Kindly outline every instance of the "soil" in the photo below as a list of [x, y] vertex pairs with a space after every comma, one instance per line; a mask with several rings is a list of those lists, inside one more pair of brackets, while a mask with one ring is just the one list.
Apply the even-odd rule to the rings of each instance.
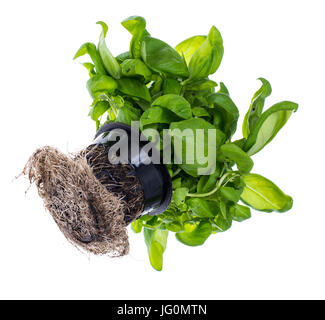
[[109, 147], [102, 144], [90, 146], [80, 154], [86, 157], [87, 162], [91, 168], [95, 176], [107, 190], [115, 195], [122, 200], [126, 202], [124, 213], [124, 220], [126, 224], [128, 224], [133, 221], [138, 217], [139, 217], [144, 207], [144, 196], [140, 181], [136, 175], [133, 167], [128, 164], [111, 164], [108, 159], [108, 155]]

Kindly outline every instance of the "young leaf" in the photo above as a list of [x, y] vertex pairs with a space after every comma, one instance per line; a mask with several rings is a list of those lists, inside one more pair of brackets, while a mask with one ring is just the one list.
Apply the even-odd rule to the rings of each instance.
[[178, 116], [183, 119], [188, 119], [192, 117], [191, 107], [188, 101], [181, 96], [174, 94], [167, 94], [158, 98], [152, 102], [152, 106], [159, 106], [168, 109], [174, 113]]
[[228, 95], [229, 95], [229, 92], [226, 86], [223, 82], [220, 82], [220, 88], [218, 92], [218, 93], [222, 93]]
[[127, 78], [122, 78], [118, 80], [117, 79], [118, 86], [118, 90], [127, 95], [134, 97], [140, 98], [149, 102], [150, 102], [151, 99], [149, 91], [147, 87], [139, 81], [137, 79]]
[[258, 210], [263, 211], [269, 212], [273, 211], [284, 212], [288, 210], [292, 207], [293, 201], [291, 197], [285, 194], [271, 181], [260, 175], [256, 174], [248, 174], [243, 176], [243, 179], [245, 183], [244, 189], [241, 195], [241, 199], [247, 204], [252, 207]]
[[246, 142], [244, 151], [245, 150], [250, 156], [255, 154], [266, 146], [275, 136], [285, 124], [293, 112], [297, 112], [298, 104], [288, 101], [284, 101], [274, 105], [262, 114], [252, 130], [249, 135]]
[[88, 54], [92, 60], [94, 64], [96, 71], [97, 75], [98, 74], [106, 75], [107, 73], [104, 67], [103, 62], [94, 44], [89, 42], [84, 44], [79, 48], [73, 59], [75, 59], [86, 54]]
[[124, 100], [121, 96], [117, 95], [118, 96], [112, 96], [107, 99], [113, 107], [118, 109], [123, 107], [125, 106], [130, 107], [128, 106], [132, 107], [132, 104], [129, 102]]
[[89, 76], [90, 78], [94, 76], [96, 73], [95, 69], [95, 65], [91, 63], [82, 63], [82, 64], [88, 71]]
[[187, 195], [189, 191], [189, 189], [188, 188], [180, 187], [175, 190], [173, 194], [173, 199], [176, 205], [179, 205], [183, 203], [184, 202]]
[[149, 69], [141, 60], [137, 59], [125, 59], [121, 65], [122, 75], [128, 77], [141, 76], [144, 78], [145, 82], [148, 82], [151, 78], [151, 72]]
[[132, 35], [133, 36], [130, 43], [130, 57], [137, 59], [141, 57], [141, 43], [144, 38], [144, 37], [149, 36], [149, 34], [145, 28], [146, 28], [146, 22], [144, 18], [139, 16], [132, 16], [121, 22], [123, 23], [121, 23]]
[[153, 268], [154, 268], [158, 271], [162, 271], [163, 261], [163, 254], [166, 248], [167, 241], [168, 235], [168, 231], [166, 230], [161, 230], [157, 229], [153, 230], [152, 229], [144, 228], [144, 234], [145, 242], [147, 246], [149, 257], [150, 262]]
[[[148, 228], [153, 230], [158, 228], [162, 223], [161, 219], [158, 218], [158, 216], [151, 216], [150, 218], [150, 215], [147, 221], [146, 219], [146, 224], [144, 224], [144, 227]], [[142, 216], [143, 219], [146, 216]]]
[[89, 113], [89, 115], [94, 121], [98, 121], [101, 116], [107, 111], [109, 107], [109, 103], [106, 101], [96, 101], [93, 105]]
[[176, 238], [181, 242], [186, 245], [191, 246], [198, 246], [203, 244], [210, 235], [212, 231], [212, 228], [210, 223], [208, 222], [202, 221], [198, 223], [189, 223], [189, 222], [184, 224], [184, 232], [182, 232], [176, 233]]
[[214, 25], [210, 30], [209, 34], [206, 40], [202, 44], [195, 52], [192, 57], [189, 63], [189, 71], [190, 79], [196, 79], [205, 78], [209, 75], [215, 73], [219, 66], [221, 62], [223, 55], [224, 50], [223, 47], [223, 41], [220, 33]]
[[213, 201], [204, 200], [200, 198], [191, 198], [186, 201], [186, 202], [188, 206], [195, 216], [201, 217], [204, 218], [208, 218], [213, 217], [219, 213], [217, 212], [219, 212], [217, 203]]
[[151, 107], [145, 111], [142, 115], [140, 119], [140, 125], [141, 129], [145, 126], [149, 124], [160, 123], [164, 123], [169, 124], [173, 122], [174, 121], [178, 121], [179, 119], [175, 114], [167, 109], [156, 106], [155, 107]]
[[238, 109], [234, 103], [228, 95], [221, 93], [214, 93], [209, 96], [208, 99], [209, 104], [213, 104], [215, 109], [221, 117], [221, 124], [220, 122], [221, 129], [229, 138], [233, 135], [236, 130], [238, 118], [239, 118], [239, 113]]
[[237, 204], [235, 204], [231, 207], [230, 208], [230, 212], [232, 219], [238, 222], [241, 222], [251, 217], [251, 211], [249, 207]]
[[90, 94], [94, 99], [98, 98], [101, 94], [106, 93], [110, 94], [114, 92], [117, 88], [117, 83], [114, 79], [109, 76], [105, 75], [95, 75], [87, 81], [87, 88]]
[[141, 219], [138, 219], [136, 220], [131, 223], [132, 229], [135, 233], [140, 233], [142, 230], [143, 225]]
[[196, 50], [203, 44], [207, 37], [208, 36], [194, 36], [190, 38], [183, 41], [176, 46], [175, 50], [176, 50], [182, 57], [183, 55], [188, 66], [189, 64], [191, 59]]
[[263, 110], [265, 99], [272, 93], [272, 89], [270, 84], [267, 80], [263, 78], [259, 78], [259, 79], [262, 83], [262, 85], [260, 89], [255, 93], [252, 99], [251, 104], [248, 111], [245, 116], [242, 129], [244, 138], [247, 138], [249, 134], [254, 127], [261, 115]]
[[111, 53], [107, 47], [105, 40], [105, 39], [108, 29], [107, 25], [104, 22], [100, 21], [96, 23], [102, 26], [102, 31], [100, 37], [98, 46], [98, 50], [103, 62], [104, 66], [106, 70], [112, 77], [116, 79], [120, 79], [121, 75], [121, 70], [120, 66], [115, 58]]
[[219, 150], [218, 156], [218, 160], [225, 161], [233, 161], [236, 163], [238, 170], [244, 173], [248, 173], [252, 168], [254, 163], [253, 162], [253, 161], [241, 148], [236, 145], [232, 143], [228, 143], [221, 146]]
[[183, 77], [188, 77], [188, 72], [186, 64], [182, 57], [171, 47], [167, 44], [161, 40], [150, 37], [146, 37], [142, 42], [141, 51], [141, 55], [144, 62], [153, 70], [157, 72], [162, 72], [167, 74], [172, 75]]

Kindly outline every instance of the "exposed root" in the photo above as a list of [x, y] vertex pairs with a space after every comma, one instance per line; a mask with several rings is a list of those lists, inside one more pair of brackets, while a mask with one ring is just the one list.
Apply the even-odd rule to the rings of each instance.
[[66, 156], [56, 149], [51, 147], [44, 147], [39, 149], [30, 157], [23, 171], [28, 177], [31, 183], [35, 183], [39, 194], [43, 200], [45, 206], [67, 239], [77, 246], [95, 254], [105, 254], [111, 256], [122, 256], [127, 254], [129, 250], [129, 244], [125, 221], [133, 221], [142, 210], [143, 195], [135, 176], [129, 175], [129, 179], [123, 179], [130, 171], [129, 167], [121, 165], [114, 168], [107, 162], [101, 154], [102, 149], [92, 150], [88, 149], [73, 157]]
[[114, 165], [107, 161], [109, 148], [103, 145], [92, 145], [80, 153], [79, 156], [86, 158], [88, 163], [97, 179], [105, 186], [108, 191], [117, 195], [123, 199], [127, 204], [124, 213], [124, 219], [127, 224], [136, 219], [140, 215], [143, 210], [143, 203], [144, 197], [142, 188], [137, 176], [132, 168], [129, 164], [122, 164]]

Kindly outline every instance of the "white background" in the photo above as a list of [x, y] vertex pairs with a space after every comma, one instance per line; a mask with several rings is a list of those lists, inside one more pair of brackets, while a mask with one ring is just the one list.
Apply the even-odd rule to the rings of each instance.
[[[217, 1], [133, 1], [1, 1], [0, 8], [1, 57], [0, 94], [1, 118], [0, 199], [0, 298], [21, 298], [178, 299], [325, 298], [325, 229], [324, 120], [325, 114], [324, 95], [325, 53], [324, 34], [325, 28], [324, 1], [309, 0], [305, 1]], [[256, 78], [263, 76], [271, 82], [274, 94], [267, 100], [267, 106], [282, 100], [291, 100], [299, 103], [299, 109], [269, 146], [254, 157], [255, 166], [253, 171], [268, 177], [294, 198], [293, 210], [283, 214], [254, 212], [251, 220], [241, 223], [234, 223], [230, 231], [210, 237], [203, 247], [187, 247], [176, 241], [173, 234], [170, 235], [162, 272], [156, 272], [150, 267], [142, 235], [130, 233], [131, 251], [128, 257], [113, 259], [83, 255], [67, 242], [43, 206], [34, 187], [24, 196], [29, 184], [25, 178], [14, 180], [33, 151], [43, 145], [56, 146], [65, 152], [78, 150], [90, 142], [94, 134], [94, 123], [86, 116], [91, 100], [85, 87], [88, 72], [72, 58], [79, 46], [86, 41], [97, 42], [101, 28], [94, 23], [104, 19], [109, 25], [108, 44], [114, 55], [127, 50], [130, 36], [119, 23], [132, 14], [145, 16], [150, 33], [174, 46], [184, 39], [196, 34], [207, 34], [213, 23], [220, 30], [224, 39], [225, 53], [221, 66], [213, 80], [225, 82], [241, 113], [238, 137], [240, 133], [242, 119], [249, 105], [251, 97], [260, 85]]]

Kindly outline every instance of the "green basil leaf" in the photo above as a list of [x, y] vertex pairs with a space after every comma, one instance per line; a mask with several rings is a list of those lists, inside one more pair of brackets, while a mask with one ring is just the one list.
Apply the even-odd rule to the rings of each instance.
[[208, 175], [205, 175], [201, 176], [197, 184], [197, 193], [205, 193], [202, 191], [208, 180], [209, 176]]
[[176, 189], [181, 187], [182, 183], [182, 178], [180, 177], [172, 180], [172, 185], [173, 189]]
[[243, 123], [242, 129], [244, 138], [247, 138], [249, 134], [252, 130], [259, 119], [263, 111], [265, 100], [272, 93], [272, 89], [270, 84], [267, 80], [263, 78], [259, 78], [259, 79], [262, 83], [262, 85], [259, 90], [255, 93], [253, 97], [248, 111], [245, 116]]
[[210, 117], [210, 114], [209, 113], [205, 108], [201, 107], [194, 107], [192, 110], [193, 115], [196, 117]]
[[176, 205], [178, 205], [182, 204], [185, 200], [186, 196], [188, 195], [189, 189], [187, 188], [181, 187], [183, 188], [177, 188], [173, 193], [173, 199]]
[[140, 98], [149, 102], [150, 102], [151, 99], [149, 91], [147, 87], [139, 81], [137, 79], [127, 78], [122, 78], [118, 80], [117, 79], [118, 86], [118, 90], [119, 90], [123, 93], [130, 96]]
[[191, 176], [187, 175], [184, 177], [182, 177], [182, 187], [184, 187], [188, 188], [190, 192], [193, 192], [196, 188], [197, 179]]
[[239, 112], [237, 107], [228, 95], [221, 93], [214, 93], [209, 96], [208, 99], [209, 104], [214, 104], [214, 110], [216, 110], [218, 114], [221, 118], [220, 126], [222, 131], [226, 133], [227, 137], [229, 138], [235, 133], [239, 116]]
[[[221, 215], [225, 221], [226, 221], [230, 220], [228, 218], [228, 209], [226, 203], [221, 199], [220, 198], [219, 205], [219, 209], [220, 211], [219, 216]], [[217, 216], [216, 218], [217, 222], [219, 220]]]
[[125, 52], [124, 52], [120, 54], [117, 57], [116, 55], [116, 59], [120, 64], [124, 61], [131, 58], [130, 53], [129, 51]]
[[183, 41], [176, 46], [175, 50], [182, 56], [184, 56], [185, 60], [188, 66], [193, 55], [198, 48], [203, 44], [207, 37], [205, 36], [194, 36], [190, 38]]
[[[192, 108], [197, 107], [209, 107], [209, 103], [208, 104], [207, 98], [211, 93], [211, 91], [209, 90], [204, 90], [200, 91], [185, 91], [184, 96], [185, 99], [191, 104]], [[209, 109], [210, 112], [210, 110], [214, 110], [210, 108]]]
[[153, 70], [157, 72], [162, 72], [168, 74], [183, 77], [188, 77], [188, 72], [186, 64], [182, 57], [171, 47], [167, 44], [161, 40], [150, 37], [146, 37], [142, 42], [141, 51], [141, 55], [144, 62]]
[[141, 111], [138, 109], [131, 106], [123, 106], [118, 110], [118, 114], [116, 120], [117, 122], [124, 123], [131, 126], [131, 122], [134, 121], [138, 121], [140, 118]]
[[224, 203], [222, 202], [220, 202], [220, 208], [221, 212], [213, 219], [213, 222], [217, 228], [219, 232], [223, 232], [231, 228], [232, 224], [232, 220], [230, 215], [227, 210]]
[[213, 120], [212, 122], [215, 127], [219, 129], [222, 129], [223, 125], [223, 121], [221, 112], [216, 109], [209, 109], [209, 114], [210, 112], [213, 118]]
[[232, 143], [236, 145], [243, 150], [244, 150], [245, 145], [246, 143], [246, 139], [244, 138], [240, 139], [239, 139], [232, 142]]
[[143, 224], [141, 220], [139, 219], [136, 220], [131, 223], [132, 230], [136, 233], [140, 233], [142, 230]]
[[146, 224], [144, 225], [147, 229], [148, 226], [150, 229], [156, 229], [160, 226], [162, 222], [158, 217], [159, 216], [151, 216], [150, 219], [146, 220]]
[[82, 63], [83, 66], [88, 70], [89, 76], [90, 78], [94, 76], [96, 73], [95, 69], [95, 65], [91, 63]]
[[97, 121], [98, 121], [101, 116], [107, 111], [109, 107], [109, 103], [106, 101], [95, 101], [95, 102], [92, 107], [89, 113], [89, 117], [90, 116], [92, 120]]
[[175, 222], [166, 223], [166, 228], [170, 231], [175, 232], [179, 232], [184, 230], [183, 226], [180, 222], [174, 221]]
[[112, 96], [107, 99], [113, 107], [117, 108], [121, 108], [125, 106], [132, 107], [132, 104], [130, 102], [126, 101], [120, 96]]
[[241, 191], [237, 190], [234, 188], [226, 186], [224, 186], [220, 188], [218, 192], [223, 199], [231, 201], [237, 203], [240, 199]]
[[[112, 108], [109, 108], [107, 111], [107, 122], [104, 123], [115, 121], [116, 121], [116, 114]], [[98, 125], [98, 129], [100, 125], [100, 124], [101, 123], [96, 124]]]
[[180, 95], [181, 90], [181, 86], [179, 82], [177, 80], [169, 78], [166, 78], [163, 83], [163, 94], [173, 94]]
[[94, 99], [98, 98], [101, 94], [105, 93], [109, 94], [114, 92], [117, 88], [117, 83], [114, 79], [109, 76], [105, 75], [95, 75], [87, 81], [87, 88], [90, 94]]
[[245, 184], [242, 177], [240, 176], [236, 176], [232, 178], [227, 185], [228, 186], [232, 187], [236, 190], [237, 190], [239, 194], [241, 194], [244, 188]]
[[246, 142], [245, 149], [248, 155], [254, 155], [266, 146], [270, 142], [271, 142], [276, 135], [285, 124], [293, 112], [297, 112], [298, 104], [288, 101], [284, 101], [274, 105], [262, 114], [252, 130], [249, 135]]
[[169, 124], [175, 121], [179, 120], [179, 118], [173, 113], [167, 109], [156, 106], [157, 107], [151, 107], [145, 111], [142, 115], [140, 119], [140, 125], [141, 129], [145, 126], [149, 124], [160, 123], [164, 123]]
[[150, 108], [151, 104], [151, 103], [145, 100], [141, 99], [138, 99], [134, 102], [143, 110], [141, 111], [145, 111]]
[[272, 211], [284, 212], [292, 208], [293, 201], [291, 197], [285, 194], [271, 181], [260, 175], [256, 174], [248, 174], [243, 176], [243, 178], [245, 185], [241, 198], [245, 203], [254, 208], [261, 211], [271, 212]]
[[214, 173], [210, 175], [202, 176], [199, 181], [197, 187], [197, 192], [200, 193], [206, 193], [212, 190], [216, 187], [216, 184], [221, 172], [221, 164], [219, 163], [217, 163], [216, 169]]
[[139, 16], [132, 16], [121, 22], [123, 23], [121, 23], [132, 35], [133, 36], [130, 43], [130, 56], [133, 58], [140, 58], [141, 56], [141, 44], [143, 39], [147, 36], [149, 36], [149, 34], [146, 29], [146, 22], [144, 18]]
[[186, 245], [191, 246], [198, 246], [203, 244], [210, 235], [212, 231], [212, 228], [210, 223], [208, 222], [202, 221], [198, 223], [184, 223], [184, 232], [182, 232], [176, 233], [176, 238], [181, 242]]
[[145, 242], [147, 246], [149, 257], [150, 262], [153, 268], [154, 268], [158, 271], [162, 271], [163, 261], [163, 254], [166, 248], [167, 241], [168, 235], [168, 231], [166, 230], [158, 230], [160, 229], [153, 230], [146, 228], [145, 227], [144, 232]]
[[200, 79], [186, 84], [186, 90], [194, 91], [198, 91], [205, 90], [213, 88], [217, 86], [217, 83], [211, 80], [207, 79]]
[[221, 62], [223, 55], [224, 50], [223, 47], [223, 41], [220, 33], [214, 25], [210, 30], [209, 34], [206, 40], [202, 44], [195, 52], [192, 57], [189, 63], [189, 71], [190, 79], [196, 79], [205, 78], [209, 75], [215, 73], [219, 66]]
[[253, 165], [253, 161], [241, 148], [236, 145], [232, 143], [228, 143], [221, 146], [219, 150], [218, 156], [218, 160], [225, 161], [233, 161], [236, 163], [237, 167], [240, 172], [247, 173], [252, 169]]
[[223, 82], [220, 82], [220, 88], [218, 92], [221, 93], [228, 95], [229, 95], [229, 92], [227, 88]]
[[107, 73], [104, 67], [103, 62], [96, 48], [95, 44], [91, 43], [84, 43], [79, 49], [75, 55], [73, 59], [75, 59], [86, 54], [88, 54], [92, 60], [95, 66], [96, 72], [98, 74], [106, 75]]
[[163, 80], [161, 76], [156, 74], [153, 74], [152, 77], [152, 82], [149, 86], [149, 90], [151, 94], [151, 96], [154, 96], [160, 93], [162, 93]]
[[188, 119], [192, 117], [191, 107], [188, 101], [181, 96], [174, 94], [167, 94], [158, 98], [152, 102], [152, 106], [159, 106], [167, 109], [171, 111], [183, 119]]
[[149, 69], [141, 60], [137, 59], [125, 59], [121, 65], [122, 75], [127, 77], [142, 76], [146, 82], [150, 81], [152, 75], [150, 70]]
[[217, 202], [204, 200], [200, 198], [191, 198], [186, 201], [186, 202], [188, 206], [195, 216], [201, 217], [204, 218], [208, 218], [213, 217], [218, 214], [219, 211], [218, 208]]
[[96, 23], [102, 26], [102, 31], [100, 37], [98, 46], [98, 50], [103, 62], [104, 66], [106, 70], [112, 77], [116, 79], [120, 79], [121, 75], [121, 70], [120, 66], [115, 58], [111, 53], [107, 47], [105, 40], [105, 39], [108, 29], [107, 25], [104, 22], [100, 21]]
[[[170, 135], [175, 137], [181, 135], [182, 140], [183, 144], [182, 148], [176, 146], [174, 151], [177, 159], [182, 159], [182, 163], [178, 165], [186, 172], [194, 177], [198, 177], [198, 169], [207, 170], [205, 171], [210, 172], [211, 168], [208, 167], [208, 163], [215, 163], [213, 158], [213, 153], [209, 152], [209, 148], [214, 148], [214, 145], [209, 146], [208, 133], [209, 129], [215, 130], [216, 134], [216, 139], [215, 144], [217, 149], [224, 142], [225, 136], [223, 132], [215, 128], [213, 125], [201, 118], [192, 118], [190, 119], [171, 123], [170, 128]], [[190, 147], [190, 150], [194, 150], [194, 155], [198, 155], [197, 154], [198, 147], [204, 150], [204, 154], [208, 157], [207, 161], [204, 159], [197, 159], [194, 156], [194, 163], [187, 163], [186, 158], [187, 150], [184, 146], [186, 142], [186, 147]], [[204, 134], [204, 139], [197, 139], [197, 129], [202, 129]], [[174, 131], [174, 129], [179, 129], [181, 132]], [[184, 132], [187, 129], [191, 129]]]
[[249, 207], [237, 204], [235, 204], [230, 208], [230, 212], [232, 219], [238, 222], [241, 222], [251, 217], [251, 211]]

